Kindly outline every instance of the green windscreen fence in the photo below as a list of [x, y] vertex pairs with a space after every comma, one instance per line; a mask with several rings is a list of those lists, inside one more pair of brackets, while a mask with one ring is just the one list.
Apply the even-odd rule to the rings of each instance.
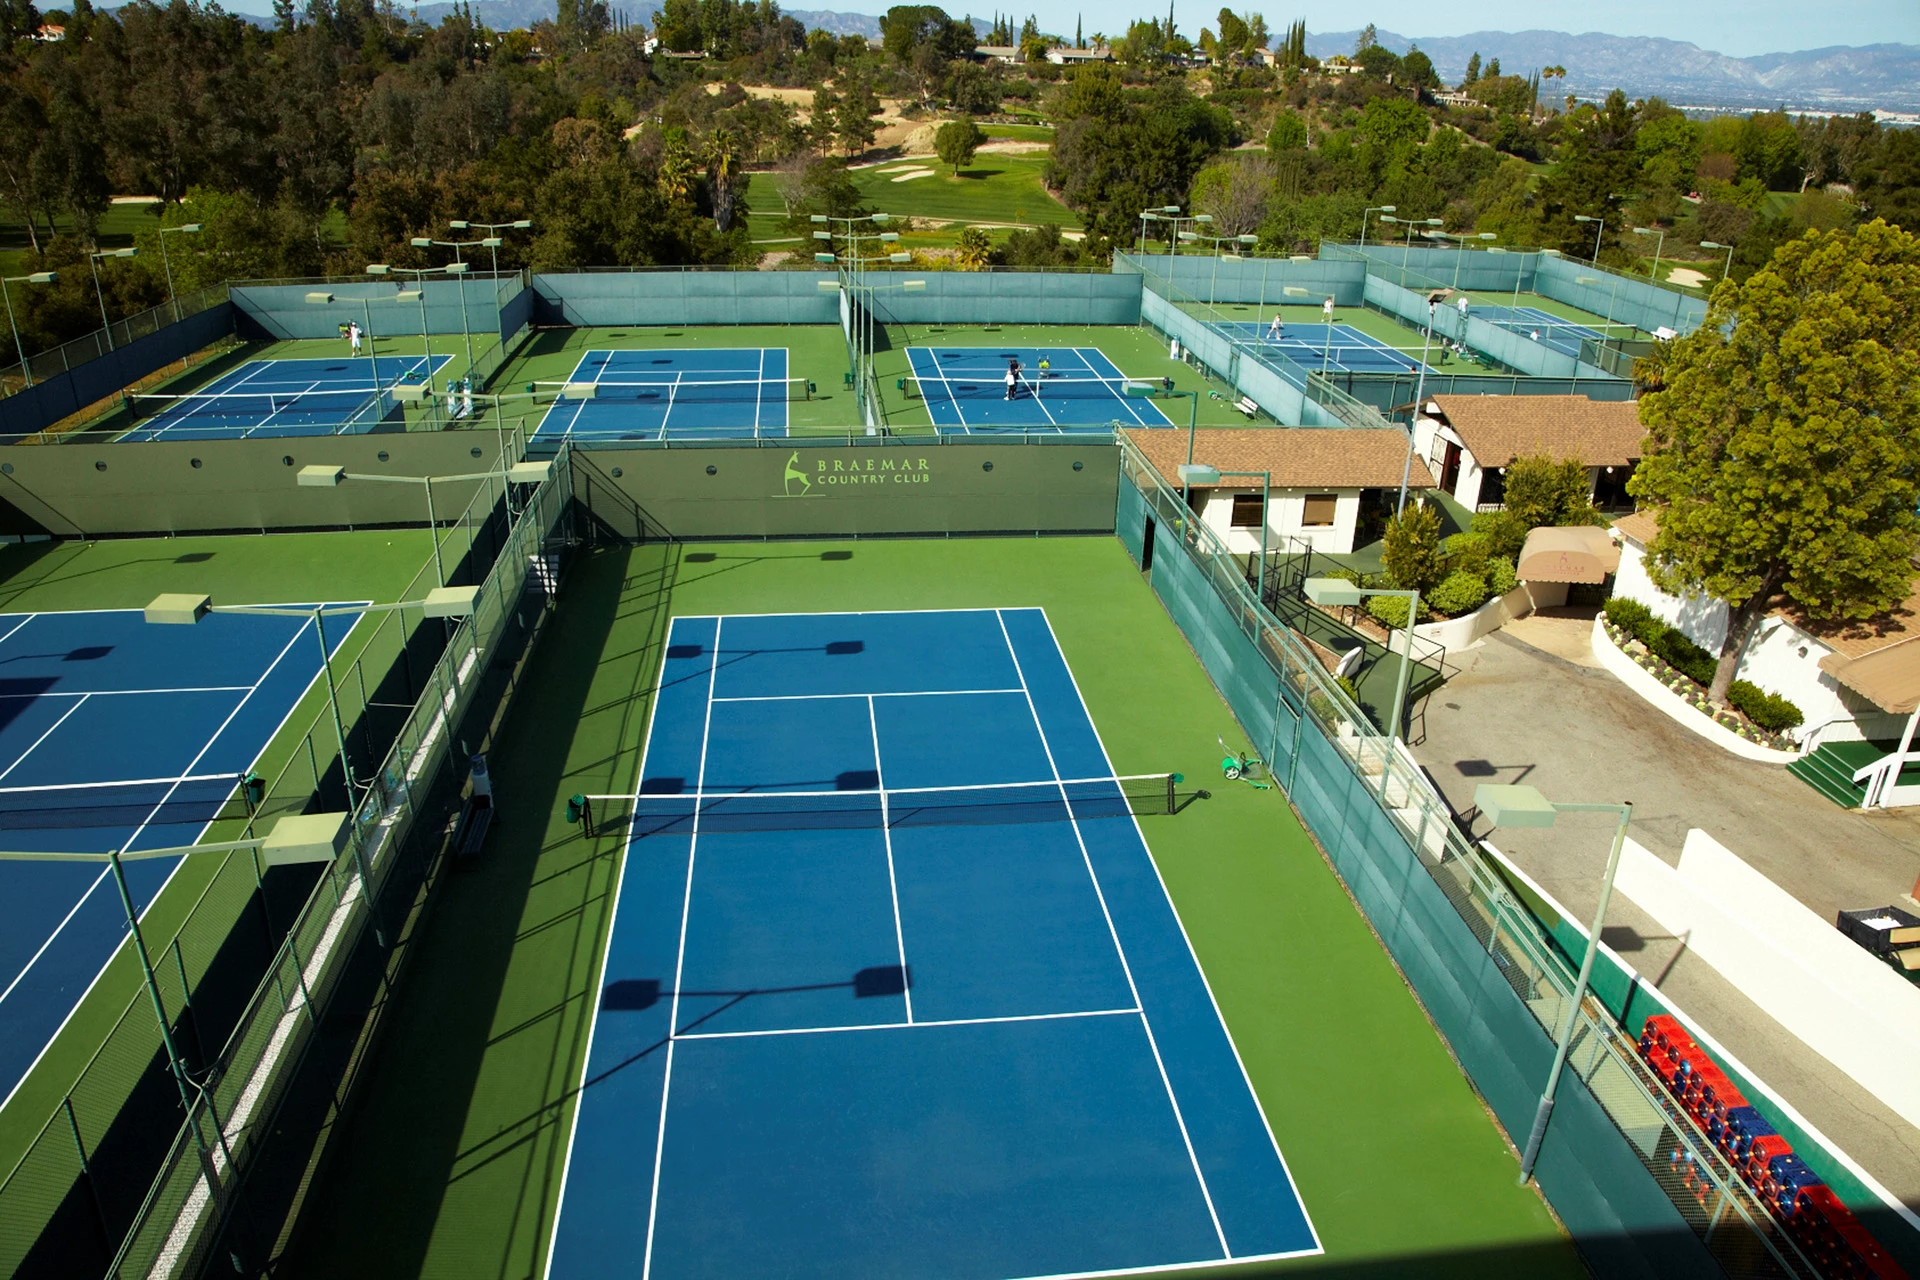
[[[1259, 752], [1268, 752], [1276, 779], [1349, 888], [1480, 1093], [1510, 1135], [1524, 1141], [1553, 1056], [1552, 1038], [1571, 1000], [1573, 965], [1552, 931], [1511, 889], [1496, 864], [1458, 829], [1446, 804], [1401, 745], [1383, 736], [1335, 684], [1317, 652], [1252, 600], [1240, 566], [1124, 441], [1116, 528]], [[1598, 1275], [1614, 1276], [1815, 1276], [1819, 1274], [1690, 1119], [1673, 1107], [1636, 1053], [1629, 1031], [1601, 999], [1584, 1002], [1536, 1173], [1541, 1187]]]

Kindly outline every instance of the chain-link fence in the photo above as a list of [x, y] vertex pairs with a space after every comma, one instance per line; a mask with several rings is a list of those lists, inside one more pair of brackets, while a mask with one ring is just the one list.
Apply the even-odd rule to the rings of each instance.
[[207, 310], [228, 300], [227, 286], [219, 285], [177, 296], [169, 302], [115, 322], [107, 327], [26, 358], [24, 363], [17, 360], [0, 366], [0, 396], [10, 396], [34, 383], [42, 382], [129, 345], [185, 318]]
[[[1526, 1131], [1573, 985], [1574, 966], [1536, 916], [1516, 897], [1486, 853], [1459, 830], [1446, 803], [1396, 738], [1383, 733], [1345, 694], [1308, 643], [1256, 602], [1241, 565], [1123, 436], [1119, 535], [1138, 561], [1149, 562], [1153, 585], [1255, 743], [1266, 748], [1274, 774], [1379, 933], [1469, 1074], [1510, 1133]], [[1639, 1268], [1682, 1273], [1695, 1240], [1731, 1278], [1819, 1275], [1690, 1118], [1671, 1101], [1639, 1060], [1633, 1041], [1597, 999], [1583, 1001], [1563, 1089], [1537, 1172], [1542, 1189], [1585, 1248], [1634, 1250]]]
[[[368, 923], [368, 876], [378, 897], [416, 813], [414, 804], [454, 758], [453, 735], [481, 669], [521, 608], [550, 598], [556, 570], [547, 545], [571, 504], [571, 471], [562, 461], [530, 496], [500, 475], [486, 481], [463, 513], [434, 531], [449, 584], [480, 584], [475, 615], [454, 627], [410, 609], [365, 616], [334, 648], [332, 682], [345, 742], [320, 689], [310, 692], [258, 764], [258, 789], [240, 788], [226, 818], [206, 831], [208, 842], [250, 838], [292, 813], [352, 810], [352, 846], [330, 866], [263, 869], [252, 849], [189, 856], [143, 922], [162, 1008], [181, 1063], [169, 1062], [155, 1009], [127, 954], [117, 956], [100, 988], [134, 992], [98, 1032], [97, 1048], [76, 1072], [62, 1076], [47, 1063], [23, 1085], [4, 1114], [38, 1123], [37, 1132], [0, 1132], [15, 1157], [0, 1182], [0, 1274], [15, 1276], [193, 1274], [188, 1255], [208, 1237], [216, 1209], [264, 1131], [287, 1072], [321, 1016], [354, 940]], [[439, 582], [430, 560], [400, 596], [417, 601]], [[67, 1034], [97, 1020], [83, 1005]], [[200, 886], [190, 905], [175, 906], [186, 883]]]

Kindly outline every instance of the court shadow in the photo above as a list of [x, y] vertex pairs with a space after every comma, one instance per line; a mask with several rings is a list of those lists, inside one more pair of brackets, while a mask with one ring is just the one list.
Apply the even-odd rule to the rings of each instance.
[[[721, 565], [708, 573], [683, 580], [688, 583], [698, 582], [723, 573], [765, 562], [781, 560], [805, 560], [830, 563], [852, 561], [855, 552], [845, 549], [836, 549], [823, 552], [791, 555], [724, 555], [713, 552], [686, 552], [681, 557], [682, 564]], [[721, 566], [722, 561], [730, 562]]]
[[195, 564], [204, 563], [215, 558], [216, 552], [194, 552], [184, 554], [175, 558], [174, 563], [179, 564]]

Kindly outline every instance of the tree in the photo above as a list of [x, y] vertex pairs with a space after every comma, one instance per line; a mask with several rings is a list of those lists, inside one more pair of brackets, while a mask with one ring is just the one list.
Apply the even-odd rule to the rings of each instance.
[[1404, 83], [1416, 89], [1429, 90], [1438, 88], [1441, 83], [1430, 59], [1425, 53], [1414, 48], [1401, 61]]
[[1920, 239], [1878, 220], [1853, 232], [1812, 232], [1781, 247], [1769, 265], [1742, 284], [1721, 283], [1698, 330], [1670, 344], [1663, 388], [1639, 402], [1648, 433], [1647, 453], [1628, 487], [1631, 494], [1660, 507], [1660, 528], [1645, 562], [1655, 584], [1674, 594], [1701, 593], [1725, 601], [1730, 611], [1727, 633], [1708, 697], [1721, 703], [1758, 624], [1780, 595], [1818, 622], [1863, 621], [1900, 603], [1912, 589], [1912, 557], [1920, 543], [1920, 328]]
[[1496, 55], [1487, 65], [1485, 74], [1487, 78], [1497, 78], [1501, 76], [1500, 59]]
[[1256, 155], [1239, 154], [1224, 163], [1211, 166], [1196, 176], [1190, 199], [1191, 207], [1212, 217], [1214, 235], [1235, 236], [1256, 231], [1265, 220], [1277, 177], [1277, 166], [1271, 158]]
[[1503, 510], [1476, 516], [1471, 531], [1486, 535], [1489, 554], [1517, 560], [1528, 533], [1534, 528], [1570, 526], [1594, 523], [1596, 513], [1591, 502], [1591, 483], [1587, 466], [1576, 457], [1556, 461], [1542, 454], [1514, 459], [1504, 472]]
[[1369, 22], [1359, 34], [1355, 47], [1355, 55], [1356, 59], [1368, 50], [1377, 46], [1377, 32], [1375, 24]]
[[1413, 589], [1425, 593], [1440, 582], [1447, 569], [1442, 544], [1440, 519], [1437, 507], [1417, 499], [1387, 523], [1382, 551], [1382, 568], [1400, 589]]
[[979, 146], [986, 140], [986, 136], [970, 118], [943, 124], [936, 132], [934, 140], [935, 152], [941, 161], [950, 165], [956, 177], [959, 168], [970, 165]]
[[1472, 84], [1480, 78], [1482, 67], [1481, 55], [1476, 51], [1471, 55], [1466, 67], [1465, 73], [1461, 83], [1463, 87]]
[[970, 226], [962, 230], [956, 242], [954, 258], [956, 264], [961, 270], [976, 271], [988, 264], [992, 247], [990, 237], [984, 229]]
[[877, 134], [877, 128], [872, 118], [881, 108], [870, 87], [865, 82], [853, 82], [838, 104], [834, 119], [834, 132], [842, 147], [850, 156], [871, 146]]
[[1283, 109], [1276, 117], [1267, 137], [1267, 145], [1270, 152], [1305, 151], [1308, 141], [1308, 132], [1305, 120], [1295, 112]]

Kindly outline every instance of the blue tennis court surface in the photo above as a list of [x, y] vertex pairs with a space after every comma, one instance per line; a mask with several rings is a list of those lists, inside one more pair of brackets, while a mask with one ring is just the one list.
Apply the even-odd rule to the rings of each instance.
[[177, 397], [135, 429], [119, 437], [123, 441], [229, 439], [257, 437], [287, 437], [370, 432], [384, 420], [383, 405], [370, 405], [384, 387], [426, 381], [453, 357], [448, 355], [250, 361], [187, 396]]
[[1036, 609], [675, 618], [659, 682], [548, 1265], [549, 1277], [1022, 1277], [1079, 1275], [1316, 1253], [1320, 1247], [1044, 613]]
[[1470, 308], [1470, 316], [1523, 335], [1564, 354], [1578, 358], [1581, 354], [1583, 340], [1602, 340], [1605, 336], [1601, 330], [1583, 325], [1534, 307], [1516, 307], [1501, 305], [1475, 305]]
[[[73, 853], [192, 845], [231, 797], [235, 787], [319, 672], [319, 654], [310, 619], [212, 613], [193, 626], [148, 625], [139, 610], [0, 615], [0, 838], [8, 850]], [[106, 865], [0, 860], [0, 1097], [9, 1097], [127, 934], [123, 909]], [[124, 864], [136, 908], [144, 911], [180, 861], [169, 857]], [[356, 617], [329, 619], [329, 640], [345, 637]]]
[[[1124, 394], [1127, 377], [1097, 348], [972, 347], [908, 348], [913, 375], [936, 428], [944, 432], [1010, 431], [1038, 432], [1135, 426], [1169, 426], [1170, 421], [1153, 402]], [[1010, 361], [1018, 359], [1021, 369], [1017, 392], [1009, 399], [1005, 379]], [[1051, 367], [1042, 372], [1043, 359]]]
[[561, 392], [543, 417], [532, 440], [550, 449], [563, 440], [647, 441], [679, 438], [702, 439], [787, 435], [789, 395], [806, 395], [804, 384], [788, 378], [788, 351], [782, 348], [599, 350], [587, 351], [565, 383], [594, 383], [593, 398], [572, 399]]
[[1276, 350], [1303, 367], [1317, 371], [1324, 364], [1329, 372], [1388, 373], [1419, 371], [1421, 361], [1356, 328], [1343, 324], [1285, 323], [1278, 338], [1272, 338], [1270, 324], [1262, 322], [1218, 322], [1215, 327], [1228, 331], [1235, 339], [1266, 349]]

